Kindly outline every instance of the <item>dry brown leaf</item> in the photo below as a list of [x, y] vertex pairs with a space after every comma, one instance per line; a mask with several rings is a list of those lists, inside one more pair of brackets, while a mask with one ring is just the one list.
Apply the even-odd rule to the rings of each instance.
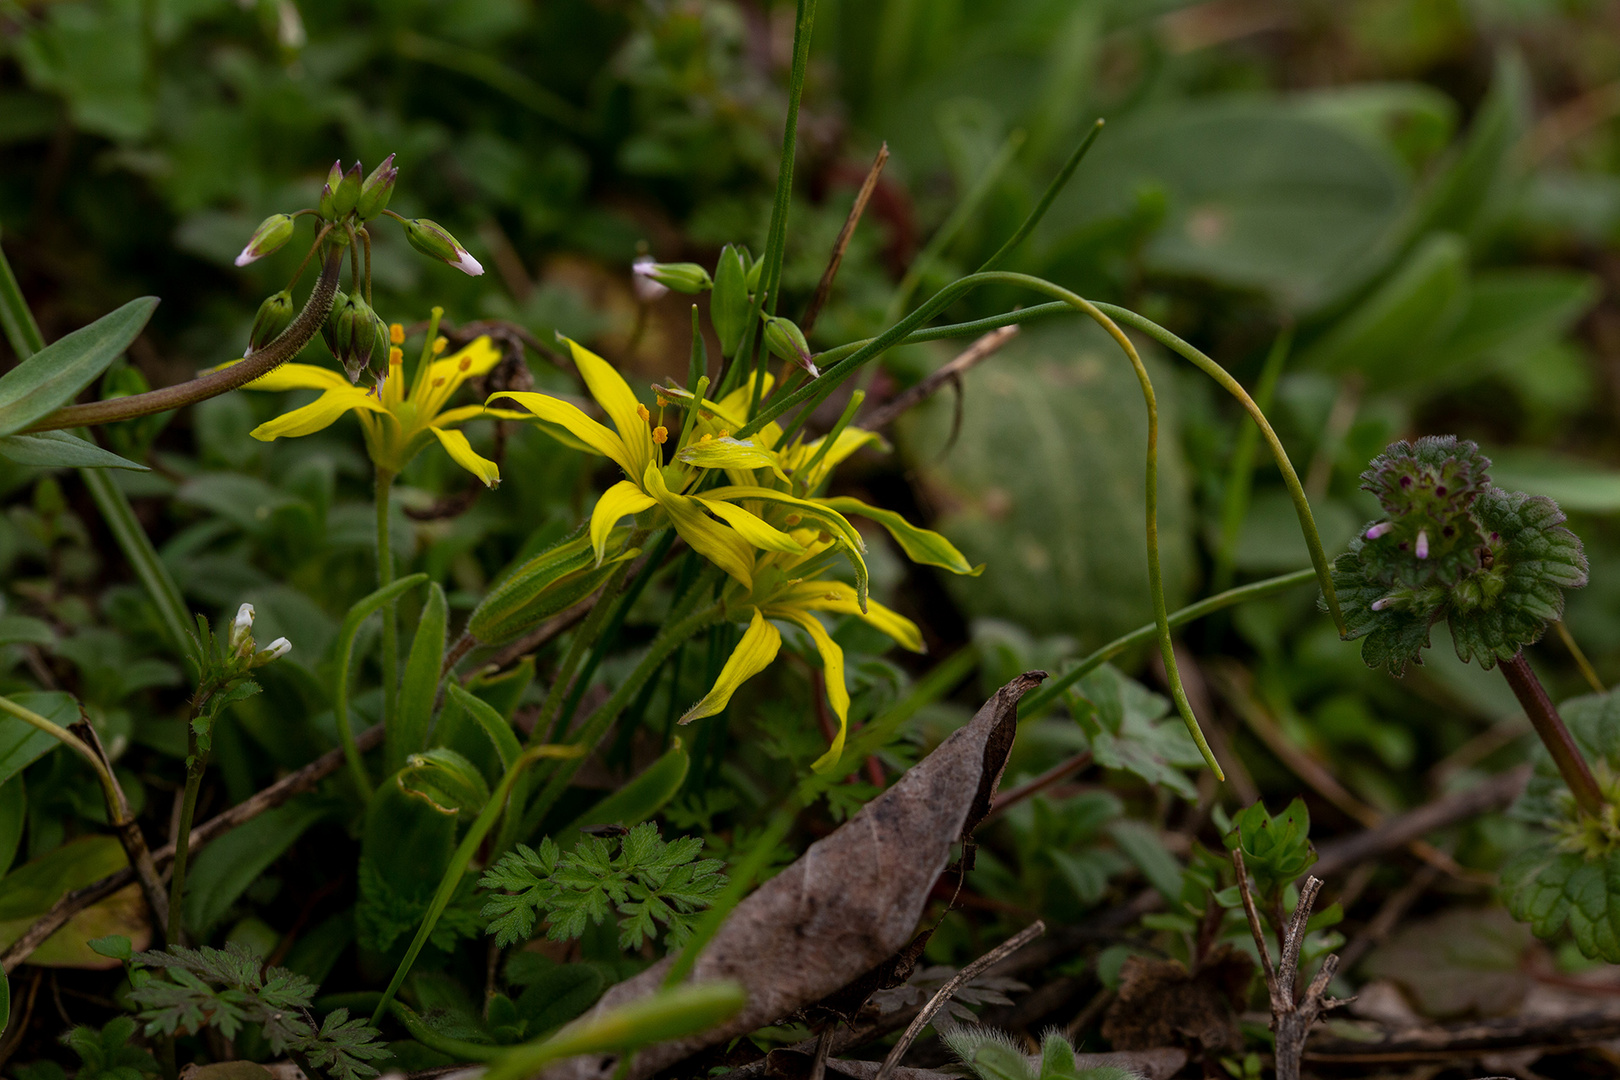
[[1254, 971], [1254, 964], [1244, 953], [1224, 944], [1214, 949], [1196, 974], [1190, 974], [1180, 961], [1132, 956], [1121, 969], [1122, 983], [1102, 1025], [1102, 1033], [1117, 1050], [1137, 1050], [1172, 1045], [1209, 1053], [1241, 1051], [1242, 1037], [1238, 1027], [1238, 1011]]
[[[1005, 685], [963, 726], [890, 788], [738, 905], [695, 965], [692, 981], [735, 980], [744, 986], [748, 1004], [727, 1023], [694, 1037], [649, 1048], [637, 1054], [626, 1080], [645, 1078], [700, 1050], [778, 1020], [833, 993], [894, 955], [911, 941], [935, 881], [947, 866], [953, 845], [966, 839], [988, 811], [1016, 733], [1016, 702], [1046, 676], [1032, 671]], [[669, 959], [610, 989], [584, 1020], [654, 992], [662, 985]], [[548, 1080], [605, 1080], [615, 1072], [616, 1058], [596, 1056], [562, 1062], [545, 1073]]]

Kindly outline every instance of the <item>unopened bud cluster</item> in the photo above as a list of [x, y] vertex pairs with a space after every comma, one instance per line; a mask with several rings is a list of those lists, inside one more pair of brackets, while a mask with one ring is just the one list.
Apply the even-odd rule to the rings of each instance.
[[278, 637], [263, 649], [257, 649], [251, 628], [256, 614], [252, 603], [243, 603], [234, 618], [227, 642], [223, 662], [232, 675], [240, 675], [285, 656], [292, 650], [288, 638]]
[[[741, 344], [758, 289], [763, 260], [755, 260], [744, 246], [727, 244], [721, 252], [713, 276], [701, 265], [689, 262], [661, 263], [644, 254], [632, 263], [632, 283], [638, 298], [647, 303], [673, 291], [691, 295], [711, 291], [710, 317], [725, 357], [733, 357]], [[763, 343], [771, 354], [800, 366], [812, 379], [820, 376], [805, 335], [793, 321], [761, 311]]]

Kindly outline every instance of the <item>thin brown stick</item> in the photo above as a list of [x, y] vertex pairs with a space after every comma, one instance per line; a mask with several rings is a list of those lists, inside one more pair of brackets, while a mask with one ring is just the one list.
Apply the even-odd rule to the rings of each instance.
[[81, 720], [68, 729], [84, 742], [101, 761], [111, 779], [116, 805], [108, 805], [109, 819], [139, 880], [157, 926], [167, 926], [169, 909], [168, 898], [142, 830], [133, 817], [127, 797], [117, 779], [116, 773], [94, 726], [83, 713], [81, 708]]
[[1341, 961], [1346, 970], [1351, 970], [1370, 949], [1379, 944], [1394, 930], [1407, 911], [1434, 883], [1439, 873], [1434, 867], [1425, 865], [1416, 872], [1409, 881], [1389, 896], [1363, 931], [1342, 950]]
[[1418, 838], [1489, 811], [1507, 807], [1522, 793], [1532, 771], [1532, 765], [1523, 764], [1491, 778], [1467, 790], [1450, 795], [1401, 814], [1388, 817], [1376, 827], [1355, 835], [1326, 842], [1318, 848], [1319, 858], [1312, 871], [1320, 875], [1329, 875], [1407, 845]]
[[1251, 932], [1257, 947], [1268, 992], [1275, 996], [1277, 992], [1277, 978], [1266, 940], [1266, 935], [1250, 886], [1241, 849], [1234, 849], [1231, 856], [1243, 906]]
[[1498, 666], [1582, 811], [1596, 819], [1602, 814], [1606, 804], [1606, 799], [1581, 751], [1521, 650], [1510, 659], [1499, 662]]
[[913, 1019], [885, 1059], [874, 1080], [888, 1080], [898, 1066], [901, 1059], [924, 1028], [951, 997], [967, 983], [1045, 932], [1045, 923], [1038, 919], [1021, 932], [962, 968], [957, 974], [934, 994]]
[[245, 385], [292, 359], [317, 333], [330, 312], [337, 288], [345, 249], [335, 244], [329, 251], [309, 300], [286, 330], [272, 342], [240, 362], [213, 371], [183, 383], [125, 397], [62, 407], [25, 430], [33, 432], [97, 425], [169, 411], [200, 402]]
[[887, 143], [883, 142], [865, 178], [836, 241], [829, 261], [815, 292], [800, 321], [801, 330], [808, 335], [830, 295], [830, 291], [855, 230], [874, 192], [889, 155]]
[[1084, 769], [1092, 763], [1093, 755], [1089, 750], [1075, 755], [1017, 787], [998, 793], [993, 802], [987, 818], [993, 817], [1043, 790]]
[[[198, 850], [214, 839], [267, 811], [281, 805], [343, 767], [345, 763], [344, 751], [337, 747], [242, 802], [191, 830], [189, 845], [192, 851]], [[107, 877], [64, 895], [0, 955], [0, 968], [9, 974], [42, 943], [76, 915], [135, 881], [136, 872], [127, 867]], [[378, 723], [356, 736], [356, 745], [363, 752], [381, 745], [385, 727]], [[161, 867], [173, 861], [176, 846], [171, 844], [152, 853], [153, 861]]]
[[869, 430], [878, 430], [893, 422], [896, 418], [932, 395], [948, 382], [958, 379], [967, 371], [998, 351], [1021, 331], [1017, 323], [992, 330], [974, 341], [966, 350], [918, 383], [872, 411], [858, 421], [860, 427]]
[[595, 606], [601, 595], [599, 591], [547, 620], [529, 634], [506, 646], [472, 672], [462, 677], [463, 684], [471, 681], [480, 671], [499, 670], [523, 656], [538, 649], [585, 617]]
[[1595, 1045], [1620, 1037], [1620, 1014], [1599, 1011], [1575, 1016], [1555, 1014], [1528, 1017], [1520, 1016], [1473, 1021], [1453, 1025], [1389, 1030], [1381, 1034], [1367, 1032], [1368, 1038], [1322, 1038], [1306, 1055], [1309, 1061], [1325, 1063], [1364, 1063], [1410, 1061], [1438, 1061], [1482, 1054], [1534, 1048], [1549, 1050]]

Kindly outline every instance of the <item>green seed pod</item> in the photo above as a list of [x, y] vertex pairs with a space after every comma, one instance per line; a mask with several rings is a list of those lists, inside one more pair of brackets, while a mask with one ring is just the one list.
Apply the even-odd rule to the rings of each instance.
[[750, 293], [755, 293], [759, 291], [763, 259], [750, 260], [746, 275], [747, 288]]
[[791, 320], [778, 316], [766, 316], [765, 321], [764, 339], [767, 347], [772, 354], [797, 364], [813, 378], [820, 374], [812, 361], [809, 347], [803, 333]]
[[359, 296], [346, 295], [334, 304], [332, 316], [328, 321], [332, 331], [327, 343], [335, 358], [342, 364], [352, 383], [357, 382], [361, 373], [368, 367], [380, 343], [384, 351], [387, 347], [387, 331], [368, 304]]
[[471, 276], [480, 276], [484, 271], [480, 263], [466, 251], [452, 235], [440, 225], [428, 219], [415, 219], [405, 222], [406, 236], [411, 245], [421, 253], [450, 265]]
[[263, 348], [278, 337], [290, 325], [296, 313], [290, 291], [285, 289], [266, 298], [257, 313], [250, 335], [248, 354]]
[[335, 292], [332, 306], [321, 328], [322, 340], [335, 358], [339, 355], [339, 349], [336, 337], [340, 314], [343, 310], [348, 300], [348, 294], [339, 288]]
[[317, 207], [320, 217], [328, 221], [335, 221], [340, 216], [337, 212], [335, 203], [336, 193], [343, 180], [343, 172], [340, 160], [333, 163], [323, 188]]
[[375, 218], [387, 205], [392, 194], [399, 170], [392, 165], [395, 155], [391, 153], [367, 178], [362, 187], [356, 211], [359, 220], [363, 223]]
[[356, 162], [341, 179], [340, 184], [334, 189], [333, 208], [338, 218], [346, 217], [356, 209], [361, 195], [363, 184], [360, 162]]
[[635, 261], [632, 268], [634, 274], [664, 287], [684, 294], [693, 295], [712, 289], [713, 283], [707, 271], [697, 263], [657, 263], [647, 257]]
[[266, 218], [257, 228], [247, 244], [235, 259], [235, 265], [239, 267], [245, 266], [279, 249], [293, 234], [295, 223], [293, 218], [286, 214], [275, 214]]
[[746, 250], [736, 245], [726, 245], [720, 255], [716, 268], [710, 308], [710, 318], [720, 342], [722, 356], [729, 358], [735, 355], [746, 328], [750, 301], [746, 281], [745, 260]]

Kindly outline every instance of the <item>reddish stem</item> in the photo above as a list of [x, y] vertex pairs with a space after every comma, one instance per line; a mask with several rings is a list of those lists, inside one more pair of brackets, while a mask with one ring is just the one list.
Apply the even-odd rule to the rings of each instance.
[[1606, 801], [1586, 761], [1539, 680], [1530, 667], [1522, 651], [1499, 665], [1505, 677], [1582, 811], [1596, 818], [1602, 811]]

